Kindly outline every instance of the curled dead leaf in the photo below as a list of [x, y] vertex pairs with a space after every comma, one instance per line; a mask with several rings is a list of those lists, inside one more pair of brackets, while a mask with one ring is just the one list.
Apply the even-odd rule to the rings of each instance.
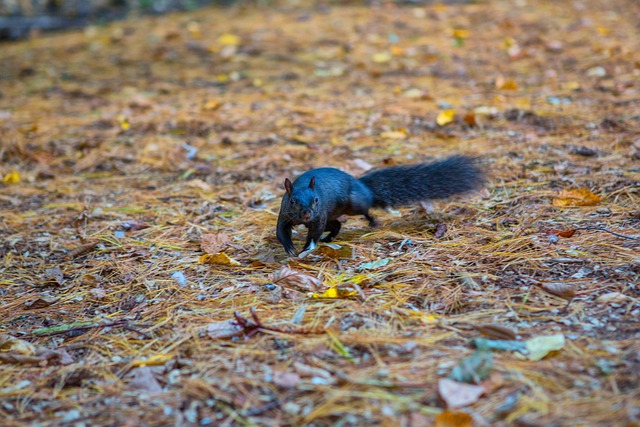
[[293, 388], [300, 382], [301, 378], [299, 374], [294, 372], [280, 371], [276, 371], [273, 375], [273, 382], [277, 387], [285, 389], [289, 389]]
[[467, 406], [476, 402], [485, 391], [484, 387], [477, 385], [468, 384], [455, 381], [448, 378], [443, 378], [438, 381], [438, 391], [440, 396], [446, 403], [448, 408], [457, 408]]
[[204, 234], [201, 239], [201, 247], [203, 251], [207, 254], [215, 254], [219, 253], [223, 251], [228, 247], [230, 240], [229, 236], [225, 233], [218, 232], [220, 233], [214, 233]]
[[24, 303], [24, 309], [38, 309], [47, 307], [51, 305], [60, 300], [60, 298], [56, 297], [41, 297]]
[[307, 291], [317, 291], [324, 288], [323, 282], [318, 279], [287, 267], [282, 267], [281, 269], [274, 272], [269, 275], [269, 280], [282, 286], [292, 286]]
[[129, 379], [129, 387], [131, 390], [142, 391], [153, 393], [158, 393], [162, 392], [162, 387], [155, 377], [153, 369], [145, 366], [132, 369], [127, 376]]
[[46, 269], [45, 272], [45, 277], [48, 284], [56, 284], [60, 286], [64, 285], [65, 281], [63, 273], [59, 266], [54, 267]]
[[575, 288], [569, 285], [562, 283], [542, 283], [538, 286], [546, 292], [559, 297], [569, 300], [573, 299], [576, 295]]
[[57, 349], [38, 349], [37, 355], [42, 361], [46, 361], [46, 365], [53, 366], [68, 365], [74, 363], [74, 360], [64, 348], [59, 348]]
[[26, 356], [33, 356], [36, 352], [35, 346], [28, 342], [17, 338], [7, 334], [0, 334], [0, 352], [16, 354]]
[[629, 300], [629, 297], [619, 292], [610, 292], [599, 296], [595, 301], [599, 304], [622, 303], [623, 303]]
[[438, 223], [436, 227], [436, 230], [434, 234], [434, 239], [440, 239], [444, 237], [447, 231], [447, 227], [445, 223]]
[[227, 320], [209, 324], [206, 328], [206, 332], [209, 337], [213, 339], [225, 339], [233, 337], [242, 334], [243, 328], [234, 320]]
[[569, 238], [573, 236], [577, 230], [575, 229], [557, 230], [559, 229], [552, 229], [545, 232], [550, 235], [557, 236], [565, 238]]
[[492, 324], [480, 324], [471, 326], [482, 334], [488, 337], [501, 340], [515, 340], [517, 337], [516, 332], [512, 329], [508, 327], [502, 325]]

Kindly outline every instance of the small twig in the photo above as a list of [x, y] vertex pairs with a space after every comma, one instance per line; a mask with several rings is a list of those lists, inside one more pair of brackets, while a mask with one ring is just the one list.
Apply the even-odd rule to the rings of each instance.
[[618, 237], [626, 239], [636, 240], [640, 240], [640, 237], [630, 236], [620, 234], [609, 230], [603, 227], [589, 226], [585, 226], [587, 227], [578, 227], [574, 229], [577, 230], [581, 230], [585, 231], [589, 230], [598, 231], [603, 231], [611, 234]]
[[234, 312], [235, 321], [243, 328], [243, 332], [249, 339], [261, 331], [268, 331], [289, 334], [314, 334], [323, 333], [325, 330], [307, 329], [301, 329], [281, 328], [264, 325], [258, 317], [255, 307], [251, 307], [251, 313], [252, 321], [244, 317], [237, 311]]
[[56, 331], [46, 332], [42, 333], [34, 332], [33, 335], [42, 336], [50, 336], [73, 333], [80, 331], [84, 331], [97, 328], [116, 327], [120, 327], [140, 333], [144, 336], [149, 337], [146, 333], [137, 330], [130, 326], [125, 323], [127, 322], [123, 320], [119, 320], [114, 322], [102, 324], [98, 324], [78, 326]]
[[246, 416], [257, 416], [269, 411], [280, 407], [280, 403], [277, 397], [272, 400], [261, 406], [256, 408], [249, 409], [245, 412]]

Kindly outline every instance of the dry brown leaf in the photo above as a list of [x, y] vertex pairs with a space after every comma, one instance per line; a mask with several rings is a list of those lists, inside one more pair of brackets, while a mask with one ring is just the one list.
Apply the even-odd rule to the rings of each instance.
[[595, 301], [599, 304], [622, 303], [623, 303], [629, 300], [629, 297], [619, 292], [610, 292], [599, 296]]
[[570, 300], [574, 298], [576, 294], [575, 288], [569, 285], [562, 283], [542, 283], [538, 286], [546, 292], [564, 299]]
[[74, 363], [74, 360], [64, 348], [52, 349], [48, 349], [38, 349], [37, 356], [43, 360], [46, 360], [46, 364], [50, 366], [67, 365]]
[[440, 239], [444, 237], [447, 231], [447, 227], [445, 223], [438, 223], [436, 227], [436, 230], [434, 234], [434, 239]]
[[308, 365], [300, 362], [294, 362], [293, 366], [296, 372], [302, 377], [319, 377], [328, 380], [333, 378], [332, 374], [328, 371], [324, 369], [313, 366]]
[[36, 349], [34, 345], [28, 342], [6, 334], [0, 334], [0, 352], [11, 353], [26, 356], [32, 356], [36, 354]]
[[287, 389], [293, 388], [301, 381], [300, 375], [294, 372], [284, 371], [276, 371], [273, 375], [273, 382], [276, 386], [280, 388]]
[[204, 234], [201, 239], [201, 247], [203, 251], [207, 254], [214, 254], [219, 253], [223, 251], [229, 246], [230, 238], [227, 233], [220, 232], [214, 233]]
[[129, 387], [131, 390], [142, 391], [153, 393], [158, 393], [162, 392], [162, 387], [155, 377], [154, 374], [153, 369], [145, 366], [145, 367], [133, 368], [127, 376], [130, 378]]
[[243, 329], [235, 320], [227, 320], [209, 324], [206, 328], [206, 332], [209, 337], [213, 339], [224, 339], [239, 335], [242, 333]]
[[269, 275], [269, 280], [282, 286], [292, 286], [305, 291], [316, 291], [323, 290], [325, 286], [322, 281], [316, 278], [292, 269], [288, 267], [282, 267], [281, 269], [274, 272]]
[[38, 309], [48, 307], [61, 299], [58, 297], [39, 297], [37, 299], [25, 302], [24, 305], [25, 309]]
[[457, 408], [467, 406], [474, 403], [479, 399], [481, 395], [485, 393], [485, 389], [481, 386], [457, 382], [448, 378], [443, 378], [438, 381], [438, 389], [440, 397], [446, 402], [448, 408]]
[[492, 324], [481, 324], [477, 325], [472, 325], [472, 327], [479, 331], [482, 334], [490, 338], [502, 340], [515, 340], [517, 336], [516, 332], [512, 329], [508, 327], [502, 325]]
[[54, 283], [60, 286], [64, 285], [65, 281], [63, 273], [60, 267], [56, 266], [56, 267], [46, 269], [45, 272], [45, 276], [47, 280], [48, 283]]

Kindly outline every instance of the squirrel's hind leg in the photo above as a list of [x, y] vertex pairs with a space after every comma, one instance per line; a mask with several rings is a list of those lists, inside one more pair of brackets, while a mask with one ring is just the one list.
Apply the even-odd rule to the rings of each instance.
[[332, 220], [329, 220], [326, 225], [324, 231], [328, 231], [329, 233], [327, 236], [321, 239], [322, 242], [331, 242], [332, 239], [337, 236], [341, 228], [341, 223], [336, 219]]

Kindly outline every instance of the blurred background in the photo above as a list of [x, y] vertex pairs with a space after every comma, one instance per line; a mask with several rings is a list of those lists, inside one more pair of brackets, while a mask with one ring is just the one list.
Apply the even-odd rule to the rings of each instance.
[[242, 1], [232, 0], [0, 0], [0, 40], [20, 39], [46, 31], [79, 28], [92, 23], [103, 23], [116, 19], [120, 19], [135, 14], [159, 14], [178, 10], [189, 11], [205, 5], [229, 5], [235, 3], [242, 3]]

